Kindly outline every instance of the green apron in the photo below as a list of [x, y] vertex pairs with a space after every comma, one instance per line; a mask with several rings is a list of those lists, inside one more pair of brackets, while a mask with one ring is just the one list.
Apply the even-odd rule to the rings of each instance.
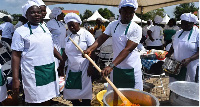
[[50, 83], [51, 82], [56, 81], [55, 66], [55, 62], [53, 62], [53, 63], [40, 66], [34, 66], [35, 74], [36, 82], [36, 86], [42, 86]]
[[132, 69], [122, 69], [115, 67], [114, 66], [113, 73], [113, 81], [114, 85], [118, 88], [131, 88], [135, 87], [135, 79], [134, 72], [134, 68]]
[[3, 86], [5, 84], [5, 80], [1, 72], [1, 68], [0, 71], [0, 86]]
[[176, 33], [176, 30], [173, 30], [167, 29], [163, 31], [165, 35], [164, 40], [172, 40], [172, 36]]
[[68, 77], [66, 81], [65, 88], [68, 89], [82, 89], [82, 71], [78, 72], [71, 72], [71, 70], [69, 70]]
[[173, 77], [177, 80], [180, 81], [185, 81], [185, 80], [187, 69], [186, 67], [182, 67], [179, 74], [177, 75], [171, 74], [168, 76]]

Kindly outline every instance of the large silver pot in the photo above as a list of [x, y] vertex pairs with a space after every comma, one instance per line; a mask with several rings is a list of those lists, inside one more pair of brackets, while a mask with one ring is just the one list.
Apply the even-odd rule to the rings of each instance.
[[[122, 92], [123, 95], [125, 95], [125, 97], [129, 99], [132, 103], [136, 104], [140, 104], [140, 106], [159, 106], [159, 102], [157, 98], [154, 96], [146, 92], [142, 91], [135, 90], [130, 88], [119, 88], [119, 91]], [[103, 97], [103, 101], [105, 106], [113, 106], [113, 102], [112, 104], [114, 98], [114, 94], [113, 90], [111, 90], [107, 92]], [[120, 98], [119, 97], [118, 95], [118, 104], [121, 104], [122, 102]]]
[[175, 81], [177, 82], [173, 82], [169, 84], [169, 87], [171, 91], [170, 95], [170, 99], [171, 105], [176, 106], [199, 106], [199, 84], [197, 83], [192, 82], [180, 81]]

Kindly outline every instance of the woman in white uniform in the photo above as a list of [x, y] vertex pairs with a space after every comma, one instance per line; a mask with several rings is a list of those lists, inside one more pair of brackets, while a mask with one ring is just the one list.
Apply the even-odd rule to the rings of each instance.
[[3, 75], [3, 73], [1, 69], [1, 63], [0, 65], [0, 105], [1, 107], [1, 102], [5, 100], [7, 98], [7, 94], [6, 81]]
[[[121, 19], [116, 21], [111, 22], [106, 28], [105, 32], [96, 40], [94, 44], [85, 51], [83, 51], [87, 54], [93, 51], [104, 43], [109, 37], [110, 36], [112, 36], [113, 50], [113, 62], [102, 70], [102, 76], [106, 76], [110, 73], [111, 73], [110, 77], [111, 81], [115, 84], [117, 88], [133, 88], [141, 90], [143, 90], [143, 85], [141, 68], [142, 66], [139, 52], [136, 49], [137, 45], [139, 44], [142, 37], [142, 28], [132, 20], [135, 12], [138, 6], [137, 0], [122, 0], [119, 6], [119, 12], [121, 16]], [[110, 90], [112, 86], [108, 85], [108, 90]]]
[[17, 94], [19, 93], [19, 84], [20, 86], [19, 77], [19, 67], [21, 67], [22, 81], [24, 90], [25, 98], [25, 102], [29, 103], [31, 105], [38, 105], [42, 106], [46, 105], [50, 106], [50, 99], [59, 95], [58, 83], [56, 81], [56, 75], [55, 68], [54, 55], [61, 60], [62, 60], [62, 58], [58, 52], [56, 50], [53, 45], [53, 43], [50, 31], [48, 29], [44, 24], [40, 24], [42, 17], [41, 10], [38, 5], [34, 2], [32, 1], [28, 1], [22, 8], [23, 12], [23, 16], [27, 18], [29, 22], [25, 24], [15, 30], [13, 37], [13, 41], [11, 47], [13, 51], [12, 54], [12, 59], [13, 83], [13, 92]]
[[[65, 25], [61, 20], [65, 19], [64, 18], [64, 13], [62, 13], [61, 9], [58, 7], [54, 7], [52, 11], [51, 16], [52, 20], [51, 18], [50, 21], [47, 22], [47, 26], [50, 31], [52, 34], [52, 35], [54, 46], [61, 55], [62, 55], [62, 54], [64, 50], [64, 42], [66, 35], [66, 30]], [[59, 63], [58, 59], [54, 59], [57, 61], [55, 61], [56, 65], [56, 69], [59, 65]]]
[[[67, 24], [70, 31], [70, 33], [65, 40], [65, 50], [63, 54], [63, 60], [60, 64], [59, 68], [64, 68], [65, 60], [66, 62], [66, 57], [68, 57], [68, 67], [66, 71], [66, 79], [65, 86], [63, 94], [65, 100], [66, 99], [71, 100], [74, 106], [91, 106], [90, 101], [91, 103], [92, 95], [92, 89], [91, 74], [89, 73], [93, 72], [91, 70], [93, 67], [89, 62], [87, 59], [82, 57], [82, 54], [69, 39], [69, 37], [78, 44], [81, 48], [81, 49], [85, 50], [94, 43], [95, 40], [92, 34], [88, 31], [84, 29], [80, 28], [80, 26], [82, 22], [80, 18], [77, 14], [73, 13], [68, 13], [65, 17], [64, 19], [66, 24]], [[79, 99], [82, 99], [82, 102], [79, 101]]]
[[163, 50], [163, 28], [159, 25], [162, 21], [163, 20], [161, 16], [156, 15], [153, 22], [154, 26], [150, 27], [150, 28], [147, 32], [148, 36], [145, 42], [146, 42], [147, 50], [155, 49], [158, 50]]
[[181, 27], [182, 29], [175, 34], [172, 38], [172, 45], [167, 56], [168, 57], [170, 57], [173, 52], [173, 58], [178, 61], [180, 61], [183, 65], [178, 75], [170, 75], [170, 79], [169, 80], [170, 82], [177, 81], [185, 81], [194, 82], [198, 82], [199, 69], [199, 29], [195, 26], [194, 25], [197, 21], [198, 20], [196, 16], [194, 14], [189, 13], [185, 13], [180, 16], [181, 21]]

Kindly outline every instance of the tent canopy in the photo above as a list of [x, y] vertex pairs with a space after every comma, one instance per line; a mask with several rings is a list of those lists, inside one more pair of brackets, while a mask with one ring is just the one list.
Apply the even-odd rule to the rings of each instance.
[[87, 19], [87, 21], [96, 21], [97, 18], [101, 18], [103, 22], [107, 22], [105, 21], [109, 22], [109, 20], [102, 17], [97, 10], [96, 10], [92, 16]]
[[[143, 13], [146, 13], [152, 10], [153, 10], [164, 7], [174, 5], [185, 3], [198, 2], [200, 1], [198, 0], [138, 0], [139, 7], [138, 8], [136, 12], [137, 13], [141, 13], [141, 10], [143, 10]], [[84, 4], [99, 5], [116, 6], [118, 6], [121, 0], [42, 0], [44, 1], [46, 5], [61, 4], [69, 3], [78, 4]]]
[[[134, 13], [133, 21], [137, 23], [140, 23], [141, 21], [141, 19], [135, 14]], [[147, 21], [142, 20], [142, 23], [147, 23]]]
[[168, 23], [170, 19], [166, 13], [165, 17], [164, 17], [162, 22], [160, 23], [163, 24], [167, 24]]
[[12, 21], [13, 19], [14, 18], [10, 15], [5, 14], [0, 12], [0, 18], [4, 18], [2, 17], [7, 16], [11, 18]]

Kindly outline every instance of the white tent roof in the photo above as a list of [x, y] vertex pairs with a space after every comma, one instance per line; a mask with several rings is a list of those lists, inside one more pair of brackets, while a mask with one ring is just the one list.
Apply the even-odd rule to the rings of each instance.
[[14, 18], [10, 15], [5, 14], [0, 12], [0, 18], [4, 18], [2, 17], [7, 16], [11, 18], [12, 21], [13, 19]]
[[[141, 9], [143, 12], [144, 13], [146, 13], [152, 10], [153, 10], [164, 7], [174, 5], [185, 3], [198, 2], [200, 1], [198, 0], [137, 0], [138, 2], [139, 7], [136, 12], [137, 13], [141, 13]], [[78, 4], [86, 4], [101, 5], [114, 6], [118, 6], [121, 0], [42, 0], [44, 1], [46, 5], [61, 4], [71, 3]]]
[[105, 21], [109, 22], [109, 20], [102, 17], [97, 10], [96, 10], [92, 16], [87, 19], [87, 21], [96, 21], [97, 18], [101, 18], [103, 22], [107, 22]]
[[[135, 13], [133, 18], [134, 22], [139, 23], [141, 22], [141, 20]], [[147, 23], [147, 21], [142, 20], [143, 23]]]
[[164, 17], [162, 22], [160, 23], [163, 24], [167, 24], [168, 23], [170, 19], [166, 13], [165, 17]]

